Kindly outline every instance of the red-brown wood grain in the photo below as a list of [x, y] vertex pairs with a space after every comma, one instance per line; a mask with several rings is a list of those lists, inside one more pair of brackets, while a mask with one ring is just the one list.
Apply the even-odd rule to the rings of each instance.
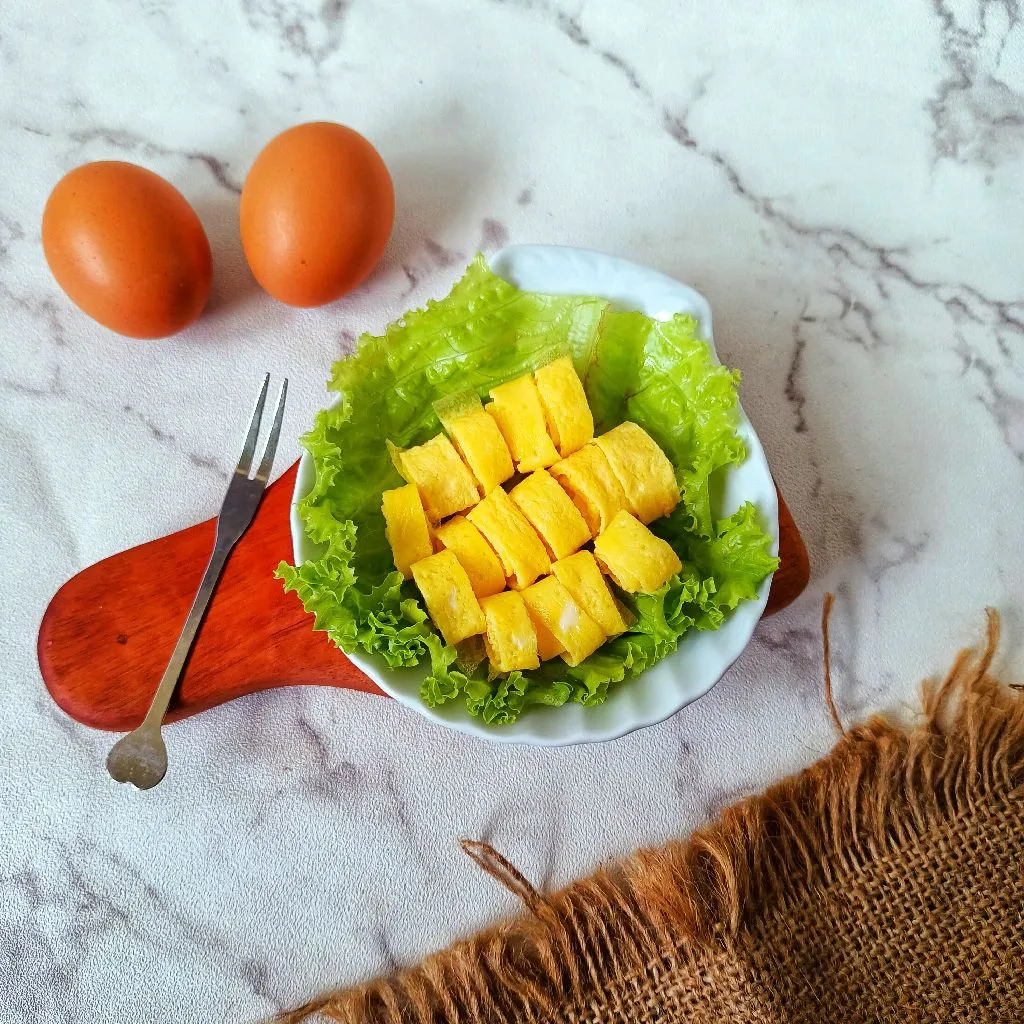
[[[140, 724], [174, 646], [213, 547], [215, 523], [213, 519], [106, 559], [77, 574], [56, 593], [44, 616], [38, 637], [38, 656], [44, 682], [56, 703], [72, 718], [96, 728], [126, 732]], [[381, 693], [323, 634], [312, 631], [312, 620], [294, 595], [286, 595], [272, 573], [280, 561], [292, 558], [288, 509], [297, 471], [294, 465], [268, 489], [254, 522], [229, 559], [168, 714], [169, 721], [183, 718], [249, 693], [279, 686], [317, 684]], [[774, 579], [766, 615], [793, 601], [806, 585], [809, 570], [806, 549], [786, 505], [780, 498], [780, 568]]]
[[780, 565], [773, 578], [764, 615], [771, 615], [790, 605], [806, 588], [810, 575], [809, 557], [803, 538], [781, 493], [776, 487], [779, 503], [779, 549]]

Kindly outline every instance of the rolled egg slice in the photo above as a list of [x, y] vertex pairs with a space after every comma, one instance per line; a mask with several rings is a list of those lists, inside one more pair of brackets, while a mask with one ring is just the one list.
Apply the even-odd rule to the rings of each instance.
[[514, 591], [504, 591], [492, 596], [483, 598], [480, 602], [486, 624], [484, 643], [488, 659], [493, 673], [506, 673], [517, 670], [536, 669], [540, 664], [537, 635], [526, 605], [519, 593]]
[[591, 539], [591, 533], [582, 515], [563, 489], [546, 470], [536, 470], [511, 490], [510, 497], [541, 537], [552, 559], [562, 558], [576, 551]]
[[543, 409], [538, 391], [532, 375], [526, 375], [492, 388], [489, 394], [492, 400], [485, 408], [497, 424], [510, 450], [518, 470], [524, 473], [549, 466], [558, 460], [558, 453], [548, 433]]
[[624, 511], [618, 514], [606, 530], [594, 541], [594, 555], [602, 569], [625, 591], [631, 593], [653, 593], [683, 568], [680, 559], [668, 543], [655, 535], [633, 515]]
[[547, 576], [522, 591], [522, 596], [534, 617], [546, 627], [564, 649], [562, 656], [569, 666], [577, 665], [597, 649], [608, 638], [600, 626], [591, 618], [563, 585], [553, 576]]
[[680, 493], [673, 466], [662, 450], [648, 433], [636, 423], [626, 421], [595, 439], [594, 443], [605, 455], [626, 497], [629, 510], [643, 523], [648, 523], [671, 512], [678, 504]]
[[435, 523], [476, 503], [480, 494], [475, 480], [449, 439], [443, 434], [439, 434], [422, 444], [403, 450], [389, 444], [392, 460], [402, 477], [417, 487], [430, 522]]
[[505, 572], [498, 557], [478, 529], [462, 515], [456, 515], [438, 527], [434, 535], [443, 548], [453, 552], [468, 575], [473, 591], [479, 599], [503, 591], [506, 584]]
[[439, 419], [479, 485], [481, 493], [484, 497], [512, 476], [514, 471], [511, 454], [494, 417], [488, 414], [476, 394], [470, 392], [462, 394], [435, 406]]
[[553, 563], [552, 572], [555, 577], [608, 636], [615, 636], [628, 629], [627, 611], [616, 599], [599, 567], [594, 555], [589, 550], [583, 550]]
[[550, 467], [550, 473], [563, 488], [583, 517], [592, 535], [596, 536], [607, 527], [618, 512], [628, 507], [626, 497], [619, 482], [602, 450], [592, 443]]
[[485, 630], [485, 619], [466, 573], [453, 552], [445, 550], [414, 563], [411, 569], [413, 578], [423, 597], [429, 616], [448, 644], [454, 645]]
[[395, 566], [406, 579], [410, 579], [412, 564], [433, 554], [433, 547], [429, 524], [416, 486], [411, 483], [404, 486], [384, 491], [382, 495], [382, 512], [385, 519], [385, 533], [391, 549]]
[[468, 512], [467, 519], [479, 530], [498, 556], [505, 575], [514, 589], [521, 589], [529, 585], [540, 576], [548, 572], [550, 561], [540, 537], [505, 491], [499, 487]]
[[564, 356], [537, 370], [534, 375], [535, 381], [545, 415], [548, 431], [559, 453], [563, 458], [572, 454], [593, 438], [594, 430], [593, 416], [581, 381], [570, 358]]

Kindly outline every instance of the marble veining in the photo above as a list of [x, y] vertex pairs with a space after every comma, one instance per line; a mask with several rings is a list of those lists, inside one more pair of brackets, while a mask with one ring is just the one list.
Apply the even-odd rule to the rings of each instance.
[[[879, 710], [912, 715], [918, 678], [944, 670], [955, 648], [978, 636], [986, 603], [1004, 612], [1006, 675], [1024, 671], [1020, 508], [1024, 507], [1024, 188], [1024, 20], [1018, 0], [924, 0], [917, 4], [810, 5], [786, 0], [771, 6], [506, 0], [266, 0], [125, 4], [96, 0], [68, 19], [52, 6], [9, 0], [0, 27], [0, 543], [4, 556], [4, 707], [0, 714], [0, 1015], [6, 1021], [259, 1020], [320, 990], [394, 969], [517, 908], [459, 852], [460, 837], [489, 839], [539, 885], [555, 887], [634, 847], [686, 833], [729, 804], [824, 754], [835, 738], [822, 698], [819, 621], [822, 592], [834, 590], [833, 665], [838, 712], [847, 723]], [[171, 772], [146, 796], [113, 785], [101, 767], [111, 739], [69, 721], [45, 695], [34, 658], [35, 631], [49, 597], [73, 573], [108, 554], [210, 516], [215, 510], [262, 372], [293, 380], [280, 469], [298, 456], [297, 438], [327, 397], [322, 386], [332, 361], [406, 310], [446, 291], [474, 253], [513, 242], [565, 243], [606, 250], [690, 281], [712, 301], [721, 356], [744, 372], [743, 400], [812, 554], [813, 586], [791, 609], [761, 624], [744, 656], [709, 695], [668, 722], [607, 745], [551, 750], [507, 749], [443, 731], [390, 701], [311, 687], [255, 696], [168, 729]], [[175, 340], [137, 344], [111, 335], [77, 314], [53, 283], [41, 253], [39, 220], [48, 190], [72, 166], [91, 159], [136, 160], [169, 178], [198, 209], [214, 249], [214, 289], [203, 321]], [[246, 170], [265, 141], [291, 123], [336, 118], [368, 134], [390, 164], [398, 198], [396, 229], [381, 267], [361, 290], [322, 311], [290, 310], [263, 296], [248, 273], [238, 240], [237, 205]]]

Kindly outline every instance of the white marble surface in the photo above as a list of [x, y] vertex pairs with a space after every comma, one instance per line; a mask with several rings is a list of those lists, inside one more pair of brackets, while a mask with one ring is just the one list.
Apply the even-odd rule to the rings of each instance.
[[[838, 702], [845, 718], [913, 705], [917, 677], [943, 668], [954, 647], [977, 636], [986, 602], [1007, 616], [1006, 670], [1024, 669], [1024, 282], [1024, 20], [1019, 2], [690, 3], [295, 0], [58, 4], [5, 0], [0, 21], [0, 393], [3, 708], [0, 712], [0, 1015], [5, 1021], [258, 1020], [323, 988], [394, 968], [514, 908], [457, 850], [459, 836], [490, 838], [540, 884], [559, 885], [613, 855], [690, 830], [725, 803], [815, 759], [833, 740], [820, 697], [818, 619], [822, 591], [834, 588]], [[98, 558], [212, 514], [256, 383], [264, 368], [294, 381], [280, 467], [297, 455], [296, 437], [323, 401], [327, 367], [358, 334], [447, 289], [471, 254], [512, 240], [580, 244], [623, 255], [692, 282], [713, 301], [721, 355], [746, 373], [743, 398], [812, 552], [814, 585], [793, 608], [763, 624], [748, 652], [710, 695], [665, 724], [608, 745], [562, 750], [507, 749], [441, 731], [394, 702], [315, 688], [243, 700], [170, 729], [171, 775], [149, 795], [114, 786], [101, 765], [111, 738], [72, 723], [48, 701], [35, 664], [34, 633], [49, 597], [67, 577]], [[79, 161], [111, 157], [139, 161], [170, 178], [193, 202], [206, 224], [215, 255], [214, 295], [202, 323], [178, 339], [138, 344], [108, 334], [72, 309], [49, 277], [40, 248], [39, 217], [49, 188]], [[312, 117], [347, 121], [374, 140], [394, 171], [400, 212], [383, 268], [357, 295], [320, 311], [291, 311], [258, 292], [245, 270], [235, 227], [238, 189], [254, 153], [280, 128]]]

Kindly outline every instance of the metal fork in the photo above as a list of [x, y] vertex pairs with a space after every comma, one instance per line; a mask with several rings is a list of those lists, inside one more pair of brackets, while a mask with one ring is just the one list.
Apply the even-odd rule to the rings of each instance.
[[282, 383], [271, 428], [256, 476], [249, 476], [270, 380], [267, 373], [258, 397], [239, 461], [230, 481], [217, 522], [215, 545], [203, 578], [169, 662], [144, 720], [140, 726], [119, 740], [109, 752], [106, 763], [109, 774], [119, 782], [129, 782], [140, 789], [150, 789], [162, 781], [167, 769], [167, 752], [161, 733], [162, 722], [184, 667], [196, 635], [231, 550], [250, 525], [266, 488], [277, 446], [284, 412], [287, 390], [287, 378]]

